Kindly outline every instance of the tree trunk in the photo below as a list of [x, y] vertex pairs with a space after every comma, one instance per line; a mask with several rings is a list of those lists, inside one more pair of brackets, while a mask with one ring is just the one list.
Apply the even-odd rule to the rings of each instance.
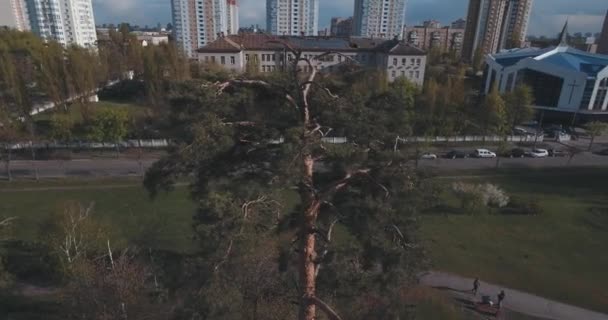
[[7, 179], [10, 183], [12, 181], [11, 162], [12, 153], [10, 143], [7, 147], [7, 152], [6, 167]]
[[596, 135], [592, 135], [591, 138], [589, 146], [587, 151], [591, 151], [594, 144], [595, 136]]
[[300, 195], [305, 208], [303, 219], [300, 223], [299, 238], [300, 236], [299, 253], [299, 287], [300, 293], [299, 320], [315, 320], [316, 316], [316, 306], [313, 300], [315, 296], [316, 287], [315, 270], [316, 249], [315, 228], [320, 202], [314, 191], [313, 176], [314, 158], [309, 154], [303, 156], [303, 162], [304, 176], [300, 188]]
[[36, 152], [34, 146], [34, 145], [30, 140], [30, 148], [32, 161], [32, 165], [34, 169], [35, 180], [38, 181], [39, 181], [39, 171], [36, 162]]

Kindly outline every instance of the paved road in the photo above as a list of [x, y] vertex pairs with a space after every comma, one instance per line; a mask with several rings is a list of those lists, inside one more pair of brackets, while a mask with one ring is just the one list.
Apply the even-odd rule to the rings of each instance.
[[[14, 178], [34, 178], [34, 168], [38, 168], [40, 178], [91, 177], [116, 177], [139, 176], [157, 160], [155, 159], [147, 159], [142, 161], [141, 166], [137, 161], [129, 159], [97, 159], [93, 160], [83, 160], [61, 161], [57, 160], [39, 161], [11, 161], [11, 171]], [[434, 168], [442, 170], [463, 170], [492, 169], [496, 167], [496, 159], [479, 159], [470, 158], [466, 159], [455, 159], [419, 160], [419, 167]], [[567, 167], [568, 158], [546, 158], [542, 159], [524, 158], [500, 158], [500, 168], [544, 168]], [[582, 167], [608, 167], [608, 156], [600, 156], [589, 153], [585, 153], [576, 156], [569, 166]], [[0, 162], [0, 177], [6, 176], [5, 166]]]
[[[94, 160], [83, 160], [61, 161], [57, 160], [39, 161], [11, 161], [11, 173], [14, 178], [33, 178], [36, 167], [40, 177], [45, 178], [85, 177], [118, 177], [139, 176], [157, 160], [155, 159], [144, 159], [141, 164], [134, 160], [124, 159], [109, 160], [105, 159], [98, 159]], [[6, 177], [6, 171], [3, 162], [0, 166], [0, 177]]]
[[[506, 297], [502, 305], [507, 309], [531, 316], [557, 320], [608, 320], [608, 315], [599, 313], [547, 299], [520, 291], [506, 288], [481, 281], [478, 297], [482, 295], [491, 295], [495, 301], [497, 295], [501, 289], [505, 291]], [[458, 276], [451, 274], [439, 272], [430, 272], [425, 274], [421, 278], [421, 283], [428, 286], [445, 289], [451, 289], [455, 296], [471, 298], [471, 294], [461, 292], [472, 289], [473, 279]]]

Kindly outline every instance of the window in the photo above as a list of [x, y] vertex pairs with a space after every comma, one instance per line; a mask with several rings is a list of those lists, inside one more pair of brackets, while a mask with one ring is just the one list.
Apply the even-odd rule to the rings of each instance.
[[404, 58], [402, 60], [402, 65], [405, 66], [407, 62], [407, 60], [408, 59]]
[[216, 62], [215, 56], [211, 56], [211, 62], [214, 63]]
[[246, 54], [245, 57], [245, 59], [248, 63], [249, 59], [249, 54]]
[[392, 78], [395, 78], [396, 76], [396, 71], [393, 70], [391, 73]]
[[271, 57], [272, 55], [272, 61], [276, 61], [276, 54], [272, 54]]
[[398, 62], [398, 59], [397, 58], [393, 58], [393, 65], [396, 66], [397, 66]]
[[224, 65], [226, 64], [226, 61], [225, 56], [221, 56], [221, 64]]
[[410, 63], [410, 65], [413, 65], [411, 66], [415, 65], [415, 59], [413, 58], [411, 58]]
[[416, 76], [415, 74], [416, 79], [419, 79], [420, 75], [420, 72], [418, 71], [415, 72]]
[[419, 66], [421, 65], [421, 59], [419, 58], [417, 59], [416, 60], [416, 65]]
[[338, 62], [342, 62], [343, 57], [340, 55], [338, 55]]
[[409, 72], [409, 77], [410, 79], [413, 78], [414, 74], [414, 72], [412, 71]]
[[235, 59], [235, 58], [236, 57], [232, 56], [231, 55], [230, 60], [231, 65], [235, 65], [235, 61], [236, 63]]
[[254, 54], [253, 57], [253, 61], [256, 62], [258, 61], [258, 54]]
[[262, 72], [266, 72], [266, 66], [262, 66]]
[[266, 61], [266, 55], [264, 54], [262, 54], [262, 61]]

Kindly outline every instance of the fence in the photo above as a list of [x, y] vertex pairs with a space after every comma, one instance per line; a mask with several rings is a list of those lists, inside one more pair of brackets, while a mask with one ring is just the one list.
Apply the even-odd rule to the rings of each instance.
[[49, 142], [21, 142], [5, 146], [5, 149], [18, 150], [31, 149], [32, 147], [35, 149], [65, 149], [69, 150], [90, 149], [116, 149], [117, 146], [122, 149], [137, 148], [160, 149], [167, 148], [170, 144], [168, 140], [164, 139], [150, 139], [146, 140], [127, 140], [116, 143], [98, 142], [73, 142], [69, 143]]
[[408, 137], [398, 138], [399, 142], [412, 143], [447, 143], [451, 142], [455, 143], [474, 142], [499, 142], [503, 141], [519, 143], [532, 142], [544, 142], [544, 136], [540, 135], [536, 137], [532, 135], [523, 135], [521, 136], [464, 136], [442, 137]]

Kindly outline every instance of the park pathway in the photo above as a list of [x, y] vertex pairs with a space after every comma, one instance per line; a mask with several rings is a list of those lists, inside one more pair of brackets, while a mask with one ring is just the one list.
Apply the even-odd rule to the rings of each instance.
[[[608, 315], [557, 302], [527, 293], [491, 284], [485, 282], [481, 282], [478, 296], [483, 295], [489, 295], [495, 300], [497, 295], [501, 289], [505, 291], [506, 297], [502, 305], [507, 309], [531, 316], [557, 320], [608, 320]], [[471, 290], [474, 279], [467, 278], [447, 273], [432, 271], [421, 275], [420, 280], [421, 284], [440, 289], [450, 290], [457, 296], [469, 295], [466, 291]]]

